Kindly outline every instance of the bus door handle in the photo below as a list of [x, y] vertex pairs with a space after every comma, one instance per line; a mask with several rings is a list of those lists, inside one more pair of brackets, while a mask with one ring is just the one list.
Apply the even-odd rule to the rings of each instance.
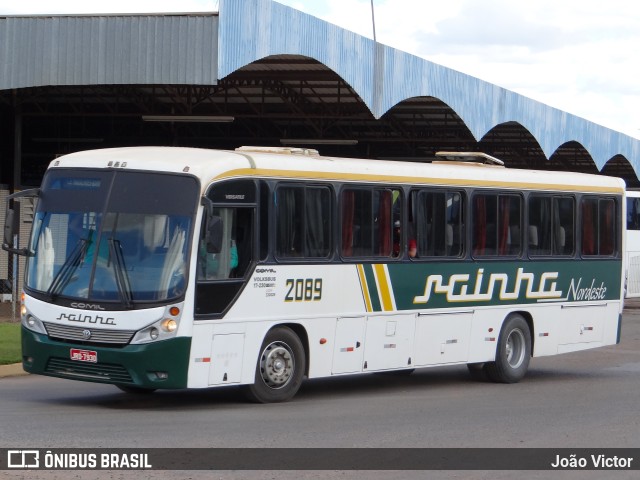
[[604, 307], [608, 306], [608, 302], [589, 302], [591, 303], [571, 304], [563, 305], [562, 304], [561, 309], [577, 308], [592, 307]]

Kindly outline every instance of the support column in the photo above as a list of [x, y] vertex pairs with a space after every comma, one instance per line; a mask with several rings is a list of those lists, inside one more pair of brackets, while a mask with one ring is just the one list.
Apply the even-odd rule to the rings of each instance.
[[14, 150], [13, 173], [13, 183], [11, 186], [11, 191], [15, 192], [21, 189], [22, 152], [22, 115], [21, 106], [16, 103], [14, 109]]

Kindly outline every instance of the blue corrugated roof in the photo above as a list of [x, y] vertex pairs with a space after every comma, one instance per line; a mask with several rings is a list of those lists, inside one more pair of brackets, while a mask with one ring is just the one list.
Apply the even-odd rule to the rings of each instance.
[[640, 141], [634, 138], [473, 77], [390, 47], [376, 44], [371, 40], [304, 13], [269, 0], [220, 0], [220, 17], [218, 51], [218, 77], [223, 78], [250, 63], [270, 55], [289, 54], [303, 55], [314, 58], [333, 70], [352, 86], [375, 116], [379, 118], [397, 103], [412, 97], [429, 96], [438, 98], [451, 107], [466, 124], [477, 141], [496, 126], [506, 122], [517, 122], [531, 132], [548, 158], [562, 145], [570, 141], [577, 141], [590, 153], [598, 169], [602, 169], [606, 162], [618, 154], [625, 157], [638, 174], [640, 170]]

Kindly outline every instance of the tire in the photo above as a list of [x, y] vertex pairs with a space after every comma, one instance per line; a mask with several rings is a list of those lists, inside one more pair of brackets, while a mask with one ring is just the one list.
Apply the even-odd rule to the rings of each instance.
[[301, 385], [306, 367], [306, 358], [304, 348], [298, 336], [289, 327], [277, 327], [268, 332], [261, 347], [256, 367], [254, 383], [244, 387], [245, 394], [250, 401], [261, 403], [274, 403], [288, 401], [296, 394]]
[[497, 383], [518, 383], [526, 374], [531, 356], [531, 333], [528, 325], [523, 316], [519, 314], [512, 314], [505, 321], [501, 330], [498, 342], [495, 361], [486, 363], [484, 370], [490, 380]]
[[157, 389], [133, 386], [117, 384], [116, 387], [122, 391], [129, 394], [134, 394], [141, 395], [153, 393]]

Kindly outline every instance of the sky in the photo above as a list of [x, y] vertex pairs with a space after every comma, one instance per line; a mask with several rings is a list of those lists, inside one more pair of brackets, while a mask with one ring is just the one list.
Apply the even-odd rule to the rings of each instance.
[[[640, 138], [640, 2], [631, 0], [459, 0], [373, 0], [376, 38], [379, 42], [484, 80], [636, 138]], [[218, 0], [82, 0], [0, 0], [0, 15], [33, 14], [185, 12], [218, 11]], [[277, 0], [282, 3], [373, 39], [371, 0]]]

